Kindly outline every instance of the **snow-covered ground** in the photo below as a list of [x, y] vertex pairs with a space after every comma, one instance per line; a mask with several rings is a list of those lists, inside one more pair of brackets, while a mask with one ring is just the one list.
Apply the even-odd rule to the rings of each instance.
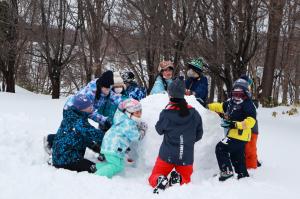
[[[281, 107], [270, 109], [259, 108], [258, 115], [260, 133], [258, 143], [258, 149], [259, 159], [263, 161], [263, 166], [256, 170], [250, 170], [250, 178], [240, 180], [232, 179], [225, 182], [219, 182], [217, 178], [212, 177], [218, 170], [214, 150], [216, 143], [222, 138], [223, 133], [218, 116], [201, 107], [195, 99], [191, 97], [187, 98], [189, 103], [198, 109], [202, 117], [204, 128], [204, 135], [202, 140], [196, 144], [194, 170], [191, 183], [180, 187], [173, 187], [157, 195], [153, 194], [147, 180], [157, 156], [162, 137], [157, 134], [154, 128], [160, 112], [165, 106], [167, 102], [167, 95], [154, 95], [142, 100], [143, 108], [143, 119], [148, 122], [149, 130], [145, 138], [140, 145], [140, 158], [135, 167], [128, 165], [123, 173], [111, 179], [90, 174], [86, 172], [78, 173], [60, 169], [59, 170], [47, 165], [42, 143], [43, 136], [51, 132], [56, 132], [62, 117], [62, 109], [66, 99], [52, 100], [50, 96], [34, 94], [17, 87], [17, 94], [5, 93], [0, 93], [0, 199], [64, 199], [69, 198], [73, 199], [92, 198], [118, 199], [123, 198], [137, 199], [156, 198], [183, 198], [250, 199], [258, 198], [265, 199], [300, 199], [299, 185], [300, 173], [298, 169], [300, 161], [299, 156], [296, 152], [299, 146], [300, 134], [298, 127], [300, 120], [299, 114], [294, 116], [282, 115], [282, 111], [287, 111], [290, 107]], [[86, 157], [94, 161], [96, 156], [92, 151], [87, 151]], [[278, 112], [277, 118], [271, 115], [274, 111]]]

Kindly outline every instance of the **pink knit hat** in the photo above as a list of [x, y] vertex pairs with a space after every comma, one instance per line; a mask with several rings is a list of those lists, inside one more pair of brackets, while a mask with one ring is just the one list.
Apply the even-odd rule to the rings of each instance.
[[134, 112], [142, 110], [142, 107], [140, 102], [134, 99], [130, 98], [128, 99], [127, 99], [123, 101], [119, 104], [119, 109], [123, 111], [126, 111], [130, 113], [134, 113]]

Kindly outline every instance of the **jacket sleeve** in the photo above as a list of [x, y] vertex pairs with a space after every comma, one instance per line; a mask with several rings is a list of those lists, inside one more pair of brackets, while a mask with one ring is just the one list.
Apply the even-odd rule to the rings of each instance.
[[168, 126], [168, 122], [167, 120], [164, 116], [163, 112], [161, 112], [160, 115], [159, 119], [155, 126], [155, 128], [159, 135], [163, 135], [165, 132], [167, 124]]
[[203, 134], [202, 118], [201, 117], [199, 113], [197, 112], [196, 111], [196, 116], [195, 121], [199, 121], [197, 122], [196, 135], [196, 142], [200, 140], [202, 138]]
[[224, 113], [223, 104], [224, 103], [214, 102], [216, 103], [212, 103], [208, 104], [208, 109], [215, 112], [220, 113]]
[[207, 99], [208, 91], [208, 81], [206, 77], [204, 76], [202, 76], [200, 81], [194, 92], [196, 93], [195, 97], [197, 98], [201, 98], [203, 102], [204, 101]]
[[166, 91], [163, 84], [162, 79], [159, 77], [158, 76], [154, 84], [150, 93], [151, 94], [165, 93]]
[[256, 109], [252, 101], [247, 102], [249, 103], [245, 103], [245, 106], [244, 104], [243, 109], [247, 116], [244, 120], [240, 122], [236, 122], [236, 127], [239, 129], [249, 129], [253, 128], [256, 122]]
[[80, 133], [83, 137], [85, 141], [89, 144], [93, 142], [93, 141], [97, 143], [99, 145], [101, 144], [104, 134], [100, 129], [97, 129], [89, 124], [88, 121], [83, 121], [85, 120], [81, 119], [77, 121], [75, 125], [75, 131]]
[[132, 142], [134, 141], [138, 141], [140, 137], [140, 132], [138, 130], [136, 122], [130, 121], [125, 122], [128, 123], [125, 125], [130, 127], [129, 129], [126, 133], [127, 138]]
[[109, 118], [107, 117], [106, 117], [98, 113], [97, 110], [95, 111], [88, 116], [89, 118], [98, 123], [101, 125], [104, 125], [105, 121]]

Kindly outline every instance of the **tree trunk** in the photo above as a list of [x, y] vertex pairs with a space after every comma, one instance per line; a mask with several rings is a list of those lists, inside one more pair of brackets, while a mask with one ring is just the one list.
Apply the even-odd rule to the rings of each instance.
[[216, 84], [216, 80], [213, 78], [211, 78], [211, 84], [209, 98], [208, 102], [210, 103], [214, 101], [214, 97]]
[[267, 106], [271, 104], [272, 98], [272, 89], [274, 74], [276, 63], [277, 51], [279, 39], [280, 30], [283, 12], [283, 8], [285, 3], [285, 0], [271, 0], [269, 8], [269, 24], [267, 36], [267, 46], [265, 60], [264, 65], [262, 87], [262, 97], [261, 101], [263, 105], [263, 106]]

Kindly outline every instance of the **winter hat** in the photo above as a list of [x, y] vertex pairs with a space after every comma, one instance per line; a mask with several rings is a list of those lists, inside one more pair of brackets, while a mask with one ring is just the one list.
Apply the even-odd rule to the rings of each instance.
[[80, 95], [75, 95], [73, 99], [73, 106], [77, 108], [78, 110], [82, 110], [87, 108], [91, 106], [92, 106], [93, 103], [84, 95], [82, 94], [78, 94]]
[[142, 110], [142, 106], [140, 102], [134, 99], [130, 98], [128, 99], [127, 99], [121, 102], [118, 107], [121, 111], [125, 112], [126, 111], [130, 113], [134, 113], [134, 112]]
[[193, 59], [189, 62], [187, 63], [189, 68], [193, 69], [195, 72], [199, 74], [202, 73], [203, 70], [204, 60], [201, 56], [200, 58]]
[[249, 87], [248, 89], [249, 84], [248, 83], [245, 79], [240, 78], [236, 80], [233, 85], [233, 89], [239, 88], [243, 89], [243, 90], [248, 97], [251, 98], [251, 93], [249, 91]]
[[97, 85], [99, 85], [99, 87], [111, 88], [109, 87], [114, 84], [113, 72], [109, 70], [105, 72], [99, 77], [99, 79], [97, 81]]
[[113, 75], [113, 80], [114, 82], [113, 87], [117, 87], [122, 86], [124, 89], [125, 87], [125, 85], [123, 80], [119, 72], [114, 72]]
[[158, 68], [158, 72], [161, 72], [161, 70], [169, 68], [173, 70], [174, 70], [174, 66], [173, 62], [169, 61], [162, 61], [161, 63], [160, 61]]
[[121, 75], [124, 82], [125, 83], [129, 83], [133, 81], [135, 77], [134, 73], [133, 73], [129, 71], [130, 72], [126, 72]]
[[184, 98], [185, 90], [186, 89], [184, 79], [183, 81], [183, 77], [178, 77], [174, 79], [168, 87], [168, 92], [169, 96], [174, 97], [172, 98], [176, 98], [183, 99]]

